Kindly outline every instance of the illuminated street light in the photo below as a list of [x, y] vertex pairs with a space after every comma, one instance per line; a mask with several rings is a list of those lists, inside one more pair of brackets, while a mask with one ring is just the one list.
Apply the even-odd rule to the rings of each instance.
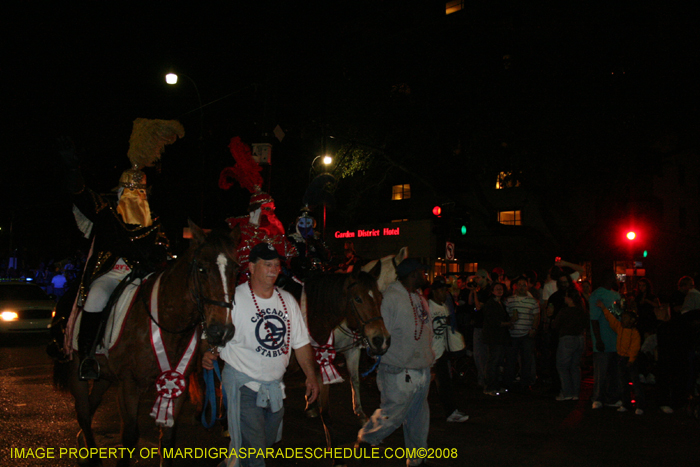
[[332, 162], [332, 157], [327, 155], [323, 157], [323, 163], [326, 165], [330, 165]]
[[166, 83], [172, 85], [177, 84], [178, 79], [178, 75], [174, 73], [169, 73], [165, 76], [166, 82]]

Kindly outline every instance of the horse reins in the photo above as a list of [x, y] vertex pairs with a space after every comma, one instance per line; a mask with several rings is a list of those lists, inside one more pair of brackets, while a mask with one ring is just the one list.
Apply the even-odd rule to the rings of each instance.
[[[335, 348], [336, 352], [343, 352], [352, 348], [362, 342], [368, 346], [369, 344], [365, 331], [366, 325], [374, 321], [383, 320], [381, 315], [365, 320], [361, 317], [356, 305], [353, 297], [352, 296], [347, 299], [352, 305], [352, 309], [356, 318], [360, 324], [360, 328], [359, 339], [357, 336], [358, 333], [349, 329], [345, 329], [341, 324], [337, 327], [345, 334], [353, 338], [352, 342], [346, 346], [341, 348]], [[348, 291], [357, 285], [357, 280], [348, 286]]]
[[[151, 320], [161, 329], [172, 334], [181, 334], [186, 333], [194, 329], [197, 325], [201, 323], [203, 328], [206, 320], [204, 306], [206, 304], [217, 306], [231, 310], [235, 304], [235, 295], [232, 295], [232, 302], [219, 301], [211, 299], [202, 293], [202, 286], [198, 278], [198, 273], [200, 269], [197, 259], [197, 255], [201, 249], [201, 245], [195, 252], [192, 261], [190, 265], [188, 277], [192, 279], [192, 283], [190, 287], [190, 292], [193, 297], [199, 316], [199, 321], [196, 321], [185, 328], [181, 330], [175, 331], [167, 329], [157, 322], [150, 311], [147, 313]], [[141, 294], [146, 310], [150, 310], [150, 305], [143, 294]]]

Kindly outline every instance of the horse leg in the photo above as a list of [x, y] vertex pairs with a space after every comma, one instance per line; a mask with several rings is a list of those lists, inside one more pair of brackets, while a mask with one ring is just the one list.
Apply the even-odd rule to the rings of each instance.
[[340, 349], [347, 348], [343, 353], [346, 361], [346, 366], [350, 376], [352, 392], [353, 411], [359, 418], [362, 425], [367, 422], [367, 417], [364, 412], [361, 404], [360, 393], [359, 364], [361, 353], [361, 348], [353, 345], [354, 338], [341, 330], [338, 326], [334, 331], [335, 347]]
[[[75, 401], [75, 407], [78, 423], [81, 429], [82, 436], [85, 447], [89, 449], [98, 447], [97, 446], [91, 425], [93, 416], [100, 404], [104, 393], [110, 385], [107, 381], [102, 380], [94, 382], [91, 391], [89, 382], [85, 381], [80, 381], [77, 376], [77, 365], [76, 363], [74, 375], [71, 379], [70, 389]], [[92, 456], [78, 462], [81, 464], [86, 464], [90, 466], [102, 466], [101, 458]]]
[[[337, 446], [330, 410], [330, 385], [323, 384], [320, 375], [317, 377], [320, 388], [320, 392], [317, 400], [319, 409], [320, 417], [324, 427], [326, 438], [327, 449], [331, 451]], [[334, 459], [333, 465], [338, 466], [346, 464], [342, 459]]]
[[[138, 417], [138, 407], [140, 396], [140, 392], [136, 381], [131, 378], [125, 378], [121, 383], [118, 400], [119, 400], [119, 408], [122, 422], [121, 429], [122, 447], [129, 449], [135, 448], [139, 439]], [[129, 465], [131, 459], [127, 456], [122, 456], [117, 463], [117, 467], [125, 467]]]
[[361, 355], [361, 348], [357, 347], [354, 347], [344, 352], [344, 354], [347, 364], [347, 368], [350, 376], [353, 401], [353, 410], [355, 414], [359, 418], [362, 425], [366, 423], [368, 419], [363, 410], [360, 394], [360, 384], [359, 363]]

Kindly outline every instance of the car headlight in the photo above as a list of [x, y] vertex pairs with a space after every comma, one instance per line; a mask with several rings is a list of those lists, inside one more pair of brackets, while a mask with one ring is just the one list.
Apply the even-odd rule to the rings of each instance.
[[19, 317], [17, 312], [11, 311], [2, 311], [4, 312], [0, 313], [0, 318], [4, 321], [11, 321], [18, 320]]

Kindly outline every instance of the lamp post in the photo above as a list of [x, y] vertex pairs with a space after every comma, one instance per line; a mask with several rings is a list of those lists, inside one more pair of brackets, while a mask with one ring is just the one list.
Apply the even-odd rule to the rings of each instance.
[[[203, 106], [200, 93], [198, 87], [196, 83], [192, 78], [185, 74], [180, 74], [192, 83], [196, 92], [198, 101], [198, 105], [197, 109], [194, 109], [181, 115], [182, 116], [192, 112], [199, 109], [200, 115], [200, 134], [199, 139], [203, 138]], [[172, 72], [166, 74], [165, 79], [166, 83], [170, 85], [176, 85], [178, 81], [180, 75]]]
[[[309, 172], [309, 180], [311, 180], [315, 162], [320, 158], [323, 157], [322, 161], [326, 169], [333, 161], [332, 157], [328, 155], [317, 155], [313, 160]], [[324, 202], [323, 207], [323, 229], [322, 236], [325, 241], [326, 235], [326, 205]]]
[[[198, 101], [198, 107], [179, 116], [181, 117], [190, 113], [196, 110], [199, 110], [200, 118], [199, 147], [202, 169], [202, 188], [200, 191], [200, 216], [199, 225], [203, 227], [204, 219], [204, 206], [205, 160], [205, 152], [203, 149], [203, 122], [204, 118], [203, 113], [203, 107], [200, 93], [197, 84], [192, 78], [185, 74], [180, 74], [192, 83], [196, 92]], [[178, 82], [179, 75], [173, 72], [171, 72], [166, 74], [165, 79], [166, 83], [170, 85], [176, 85]]]

